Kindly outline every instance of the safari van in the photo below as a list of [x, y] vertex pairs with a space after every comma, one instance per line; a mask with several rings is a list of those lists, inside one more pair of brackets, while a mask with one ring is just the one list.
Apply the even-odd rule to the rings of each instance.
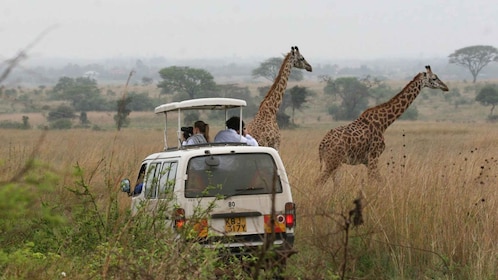
[[[142, 206], [147, 211], [152, 211], [162, 202], [167, 202], [167, 223], [178, 233], [190, 223], [194, 225], [197, 236], [196, 241], [208, 247], [223, 248], [234, 254], [242, 254], [263, 248], [273, 248], [284, 259], [293, 253], [294, 236], [296, 225], [296, 207], [292, 197], [291, 190], [284, 165], [277, 151], [269, 147], [249, 146], [243, 143], [208, 143], [197, 145], [182, 146], [182, 113], [191, 110], [219, 110], [224, 111], [225, 120], [229, 117], [228, 113], [236, 111], [242, 121], [242, 112], [247, 103], [243, 100], [228, 98], [202, 98], [164, 104], [155, 108], [155, 113], [164, 115], [165, 124], [164, 135], [165, 150], [147, 156], [141, 163], [136, 183], [132, 185], [129, 179], [122, 180], [122, 190], [131, 196], [132, 213], [136, 213]], [[176, 146], [172, 147], [168, 146], [168, 115], [177, 116]], [[198, 218], [199, 209], [203, 209], [205, 216]]]

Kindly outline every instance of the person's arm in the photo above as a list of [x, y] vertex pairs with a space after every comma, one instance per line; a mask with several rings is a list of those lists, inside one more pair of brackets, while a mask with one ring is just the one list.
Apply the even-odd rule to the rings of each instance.
[[244, 137], [247, 139], [247, 144], [253, 146], [259, 146], [259, 145], [256, 139], [254, 138], [250, 135], [246, 133]]

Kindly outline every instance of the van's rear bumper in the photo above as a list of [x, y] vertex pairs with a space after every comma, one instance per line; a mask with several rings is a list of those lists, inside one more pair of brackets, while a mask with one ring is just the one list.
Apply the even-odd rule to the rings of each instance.
[[[267, 235], [256, 234], [254, 235], [245, 235], [225, 237], [210, 237], [200, 242], [202, 244], [210, 248], [219, 249], [232, 255], [251, 255], [259, 253], [268, 241], [270, 242], [271, 235], [267, 234]], [[293, 249], [294, 239], [294, 233], [279, 233], [275, 235], [275, 239], [273, 242], [273, 246], [268, 246], [268, 248], [276, 252], [280, 257], [288, 257], [298, 252]]]

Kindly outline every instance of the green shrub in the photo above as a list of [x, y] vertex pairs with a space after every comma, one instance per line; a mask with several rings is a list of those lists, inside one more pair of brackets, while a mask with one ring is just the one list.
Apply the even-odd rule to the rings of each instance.
[[66, 129], [70, 129], [72, 126], [72, 121], [69, 119], [59, 119], [50, 123], [50, 129], [57, 129], [61, 130]]

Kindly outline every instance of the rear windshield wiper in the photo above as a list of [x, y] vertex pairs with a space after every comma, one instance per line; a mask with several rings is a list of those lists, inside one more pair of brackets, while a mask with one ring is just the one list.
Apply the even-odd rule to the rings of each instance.
[[259, 190], [263, 190], [265, 188], [261, 187], [248, 187], [246, 188], [241, 188], [235, 189], [235, 192], [231, 194], [227, 195], [224, 195], [224, 199], [230, 198], [231, 197], [235, 195], [239, 195], [243, 193], [248, 191], [250, 192]]

